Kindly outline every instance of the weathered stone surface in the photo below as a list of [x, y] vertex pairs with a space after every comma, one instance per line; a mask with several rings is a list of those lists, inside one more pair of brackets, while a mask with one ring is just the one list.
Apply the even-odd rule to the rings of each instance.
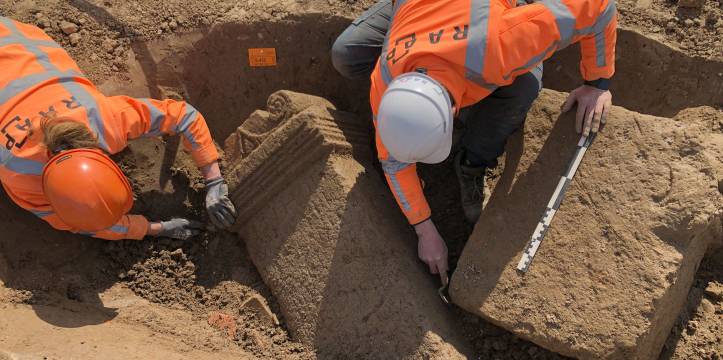
[[416, 259], [415, 236], [397, 209], [380, 175], [372, 171], [368, 125], [349, 114], [338, 112], [324, 99], [287, 92], [274, 94], [269, 102], [269, 112], [256, 112], [227, 143], [227, 153], [237, 151], [231, 172], [232, 198], [240, 211], [237, 228], [264, 280], [277, 298], [292, 335], [297, 339], [315, 348], [320, 358], [421, 358], [454, 359], [469, 353], [469, 347], [448, 311], [437, 296], [434, 281]]
[[70, 22], [66, 21], [62, 21], [59, 26], [63, 33], [67, 34], [65, 35], [70, 35], [75, 33], [78, 32], [79, 28], [77, 24]]
[[574, 151], [578, 138], [573, 129], [574, 114], [560, 116], [559, 109], [565, 94], [544, 90], [529, 115], [523, 136], [512, 142], [505, 169], [465, 249], [451, 283], [451, 297], [456, 304], [502, 327], [553, 351], [580, 358], [633, 359], [656, 359], [686, 298], [695, 271], [709, 244], [723, 238], [721, 220], [723, 200], [717, 184], [723, 177], [722, 113], [707, 107], [686, 110], [673, 119], [642, 115], [616, 107], [610, 112], [608, 124], [588, 152], [528, 273], [523, 275], [515, 270], [523, 249], [530, 237]]

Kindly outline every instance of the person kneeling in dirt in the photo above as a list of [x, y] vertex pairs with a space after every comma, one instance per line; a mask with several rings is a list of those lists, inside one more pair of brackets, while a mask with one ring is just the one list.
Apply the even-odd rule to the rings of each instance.
[[235, 220], [236, 213], [218, 164], [219, 157], [204, 118], [188, 103], [170, 100], [135, 99], [124, 96], [106, 97], [86, 78], [68, 54], [40, 29], [0, 16], [0, 105], [0, 181], [10, 198], [21, 207], [33, 213], [57, 228], [109, 240], [124, 239], [141, 239], [148, 235], [186, 240], [200, 232], [200, 224], [182, 218], [152, 224], [141, 215], [128, 215], [133, 203], [131, 186], [119, 167], [107, 156], [122, 151], [133, 138], [179, 134], [206, 179], [206, 205], [211, 221], [219, 228], [229, 228]]
[[514, 0], [382, 0], [354, 21], [338, 38], [332, 48], [332, 62], [340, 73], [350, 79], [362, 78], [371, 74], [370, 98], [373, 112], [378, 154], [389, 185], [401, 209], [416, 230], [420, 258], [428, 264], [431, 272], [441, 274], [444, 283], [447, 270], [447, 247], [431, 219], [431, 213], [414, 163], [440, 163], [449, 156], [453, 142], [453, 124], [461, 130], [460, 150], [453, 160], [461, 190], [462, 207], [468, 222], [475, 223], [479, 218], [485, 196], [484, 179], [486, 170], [497, 166], [497, 158], [503, 153], [508, 138], [523, 125], [527, 113], [541, 88], [542, 62], [556, 51], [580, 41], [582, 56], [580, 67], [585, 84], [571, 92], [562, 109], [567, 112], [577, 103], [576, 129], [585, 135], [598, 130], [612, 104], [609, 83], [614, 71], [617, 15], [614, 0], [545, 0], [517, 7]]

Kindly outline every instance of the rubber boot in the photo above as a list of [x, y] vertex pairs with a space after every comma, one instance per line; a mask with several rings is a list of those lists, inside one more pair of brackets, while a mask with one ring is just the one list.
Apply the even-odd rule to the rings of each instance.
[[461, 151], [456, 155], [454, 165], [460, 187], [462, 205], [467, 222], [474, 225], [478, 220], [481, 214], [486, 191], [485, 182], [486, 167], [475, 167], [464, 165], [464, 151]]

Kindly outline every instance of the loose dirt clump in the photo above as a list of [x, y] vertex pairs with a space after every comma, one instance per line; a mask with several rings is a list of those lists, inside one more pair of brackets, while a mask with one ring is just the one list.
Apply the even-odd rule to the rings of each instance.
[[190, 307], [199, 302], [207, 302], [204, 289], [200, 286], [195, 285], [195, 265], [189, 261], [181, 248], [171, 252], [166, 250], [152, 253], [151, 257], [142, 263], [135, 264], [125, 275], [121, 274], [121, 278], [127, 277], [129, 281], [129, 286], [134, 292], [147, 299], [154, 302], [174, 305], [178, 304]]

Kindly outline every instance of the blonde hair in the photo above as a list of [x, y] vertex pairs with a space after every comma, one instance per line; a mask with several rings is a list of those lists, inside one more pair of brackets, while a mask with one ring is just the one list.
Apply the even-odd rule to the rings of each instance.
[[98, 142], [96, 137], [86, 125], [70, 118], [56, 117], [55, 114], [51, 114], [41, 119], [41, 129], [43, 137], [43, 142], [50, 153], [54, 155], [66, 150], [85, 148], [99, 148]]

